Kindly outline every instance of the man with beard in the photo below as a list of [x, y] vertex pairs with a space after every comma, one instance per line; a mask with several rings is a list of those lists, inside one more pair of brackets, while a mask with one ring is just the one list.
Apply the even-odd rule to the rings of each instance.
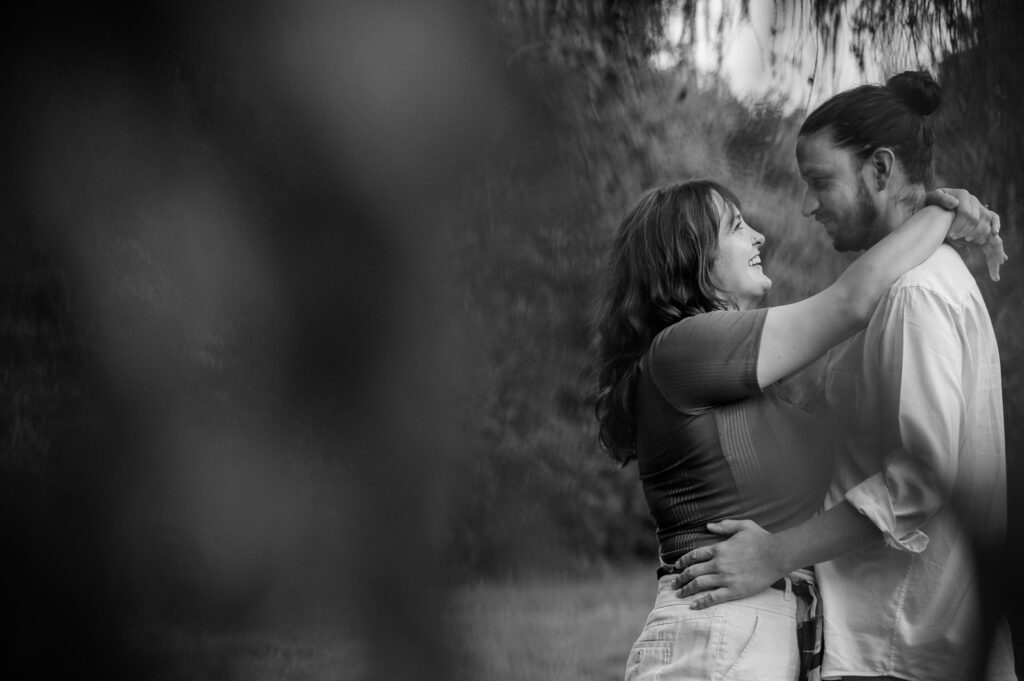
[[[681, 595], [706, 592], [692, 607], [699, 609], [759, 591], [794, 569], [814, 563], [824, 609], [824, 648], [820, 677], [920, 681], [970, 678], [984, 667], [985, 654], [977, 553], [988, 557], [999, 551], [1005, 528], [1005, 461], [999, 357], [991, 322], [976, 283], [957, 252], [945, 244], [926, 262], [902, 276], [883, 298], [866, 329], [828, 354], [824, 385], [825, 414], [836, 426], [835, 470], [825, 512], [793, 528], [771, 535], [749, 520], [726, 520], [708, 525], [714, 531], [733, 536], [726, 542], [689, 552], [679, 562]], [[932, 135], [924, 119], [938, 107], [942, 91], [927, 72], [908, 72], [892, 77], [885, 86], [862, 86], [836, 95], [806, 118], [797, 145], [798, 166], [807, 186], [802, 211], [824, 225], [838, 251], [865, 250], [922, 206], [932, 172]], [[1015, 679], [1007, 629], [999, 626], [988, 659], [986, 679]], [[996, 270], [1003, 257], [997, 236], [985, 247]], [[983, 220], [999, 218], [977, 206]]]

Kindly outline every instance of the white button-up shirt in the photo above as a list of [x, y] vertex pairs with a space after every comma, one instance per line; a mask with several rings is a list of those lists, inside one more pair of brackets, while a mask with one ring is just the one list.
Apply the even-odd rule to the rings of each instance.
[[[843, 435], [837, 449], [833, 484], [825, 504], [829, 507], [845, 499], [881, 529], [885, 542], [817, 566], [825, 616], [825, 653], [821, 676], [892, 676], [913, 681], [966, 678], [978, 662], [979, 605], [971, 541], [1001, 543], [1005, 529], [1005, 460], [999, 355], [991, 322], [977, 285], [958, 254], [945, 244], [928, 260], [899, 279], [879, 305], [866, 330], [830, 353], [825, 374], [825, 394], [830, 417], [837, 421]], [[1014, 680], [1012, 654], [1005, 626], [998, 637], [989, 678]]]

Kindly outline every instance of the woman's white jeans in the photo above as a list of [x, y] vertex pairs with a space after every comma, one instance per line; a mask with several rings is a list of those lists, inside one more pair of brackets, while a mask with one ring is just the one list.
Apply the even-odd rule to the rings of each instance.
[[666, 575], [660, 579], [656, 603], [630, 653], [626, 666], [625, 681], [793, 681], [799, 676], [799, 656], [796, 629], [797, 598], [789, 591], [771, 589], [741, 600], [712, 606], [703, 610], [690, 610], [690, 604], [697, 596], [680, 598], [670, 585], [675, 575]]

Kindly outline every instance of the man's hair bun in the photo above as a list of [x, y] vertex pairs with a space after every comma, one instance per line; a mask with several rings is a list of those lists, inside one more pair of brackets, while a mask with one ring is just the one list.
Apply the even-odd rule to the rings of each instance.
[[888, 79], [886, 87], [894, 92], [913, 111], [922, 116], [928, 116], [938, 109], [941, 99], [941, 88], [929, 72], [922, 70], [920, 71], [908, 71], [895, 75]]

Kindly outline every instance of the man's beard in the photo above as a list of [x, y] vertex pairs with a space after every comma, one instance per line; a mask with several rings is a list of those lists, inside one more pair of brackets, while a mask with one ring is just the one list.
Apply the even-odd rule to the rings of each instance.
[[865, 181], [861, 176], [854, 205], [848, 215], [838, 227], [834, 241], [834, 248], [839, 251], [860, 251], [871, 247], [878, 239], [879, 234], [877, 228], [880, 216], [880, 212], [871, 200]]

